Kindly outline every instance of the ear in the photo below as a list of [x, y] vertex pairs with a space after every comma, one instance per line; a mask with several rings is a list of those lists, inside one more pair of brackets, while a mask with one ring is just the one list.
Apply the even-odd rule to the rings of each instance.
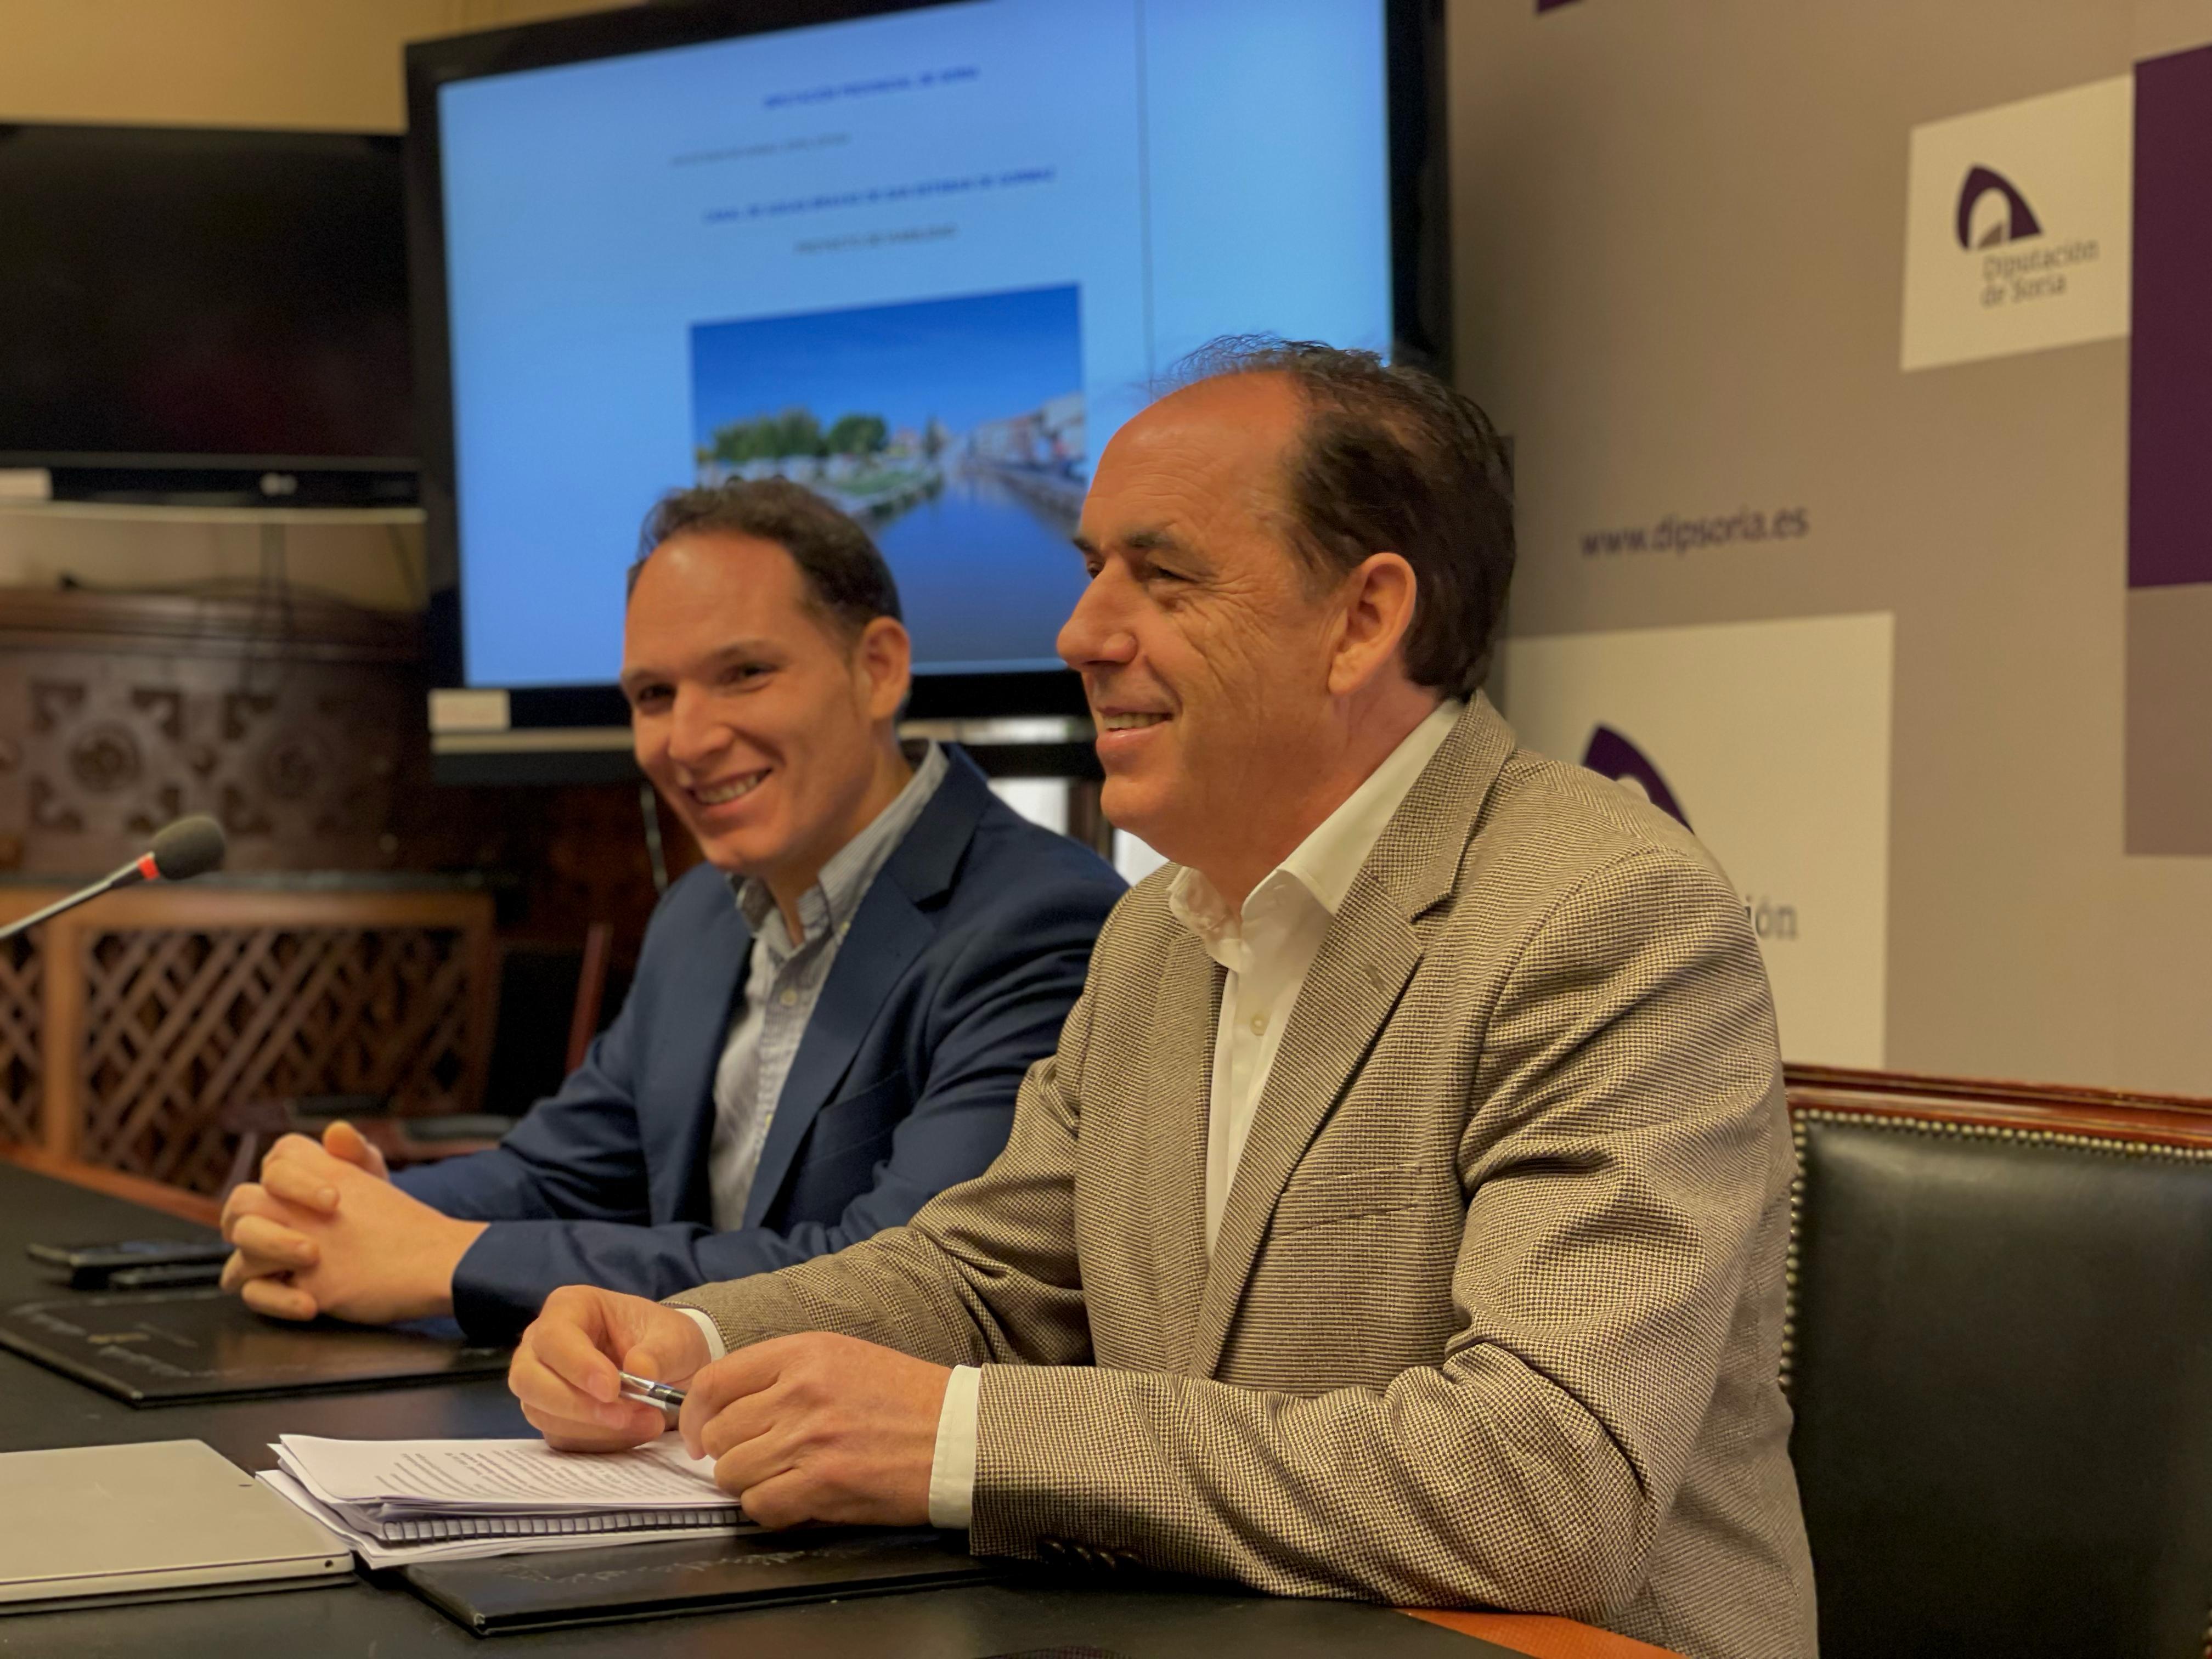
[[870, 720], [879, 723], [895, 719], [907, 696], [911, 684], [911, 637], [900, 622], [889, 617], [878, 617], [868, 622], [854, 647], [854, 660], [865, 685]]
[[1395, 552], [1373, 553], [1346, 576], [1340, 590], [1340, 619], [1328, 674], [1330, 695], [1343, 698], [1361, 690], [1395, 661], [1414, 613], [1419, 580], [1407, 561]]

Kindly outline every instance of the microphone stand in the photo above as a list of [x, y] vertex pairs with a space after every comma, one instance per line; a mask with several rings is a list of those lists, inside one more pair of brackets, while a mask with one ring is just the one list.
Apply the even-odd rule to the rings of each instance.
[[51, 918], [112, 890], [152, 879], [158, 874], [154, 866], [154, 854], [149, 853], [89, 886], [0, 927], [0, 942], [7, 941]]

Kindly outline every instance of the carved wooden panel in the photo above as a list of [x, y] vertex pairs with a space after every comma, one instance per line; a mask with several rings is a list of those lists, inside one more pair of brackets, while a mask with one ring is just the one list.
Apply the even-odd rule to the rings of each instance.
[[[185, 811], [208, 811], [222, 819], [232, 840], [228, 867], [240, 871], [484, 870], [501, 888], [504, 934], [574, 945], [592, 921], [615, 924], [617, 961], [631, 962], [654, 899], [635, 785], [457, 788], [432, 782], [417, 620], [306, 599], [224, 599], [0, 588], [0, 872], [88, 879], [138, 854], [148, 830]], [[660, 817], [670, 867], [679, 872], [697, 856], [690, 838], [665, 811]]]
[[[27, 1034], [16, 1060], [33, 1086], [0, 1106], [0, 1135], [36, 1140], [46, 1152], [205, 1194], [220, 1187], [235, 1145], [219, 1121], [230, 1103], [302, 1094], [361, 1093], [391, 1097], [400, 1111], [468, 1111], [480, 1102], [489, 1037], [493, 969], [490, 901], [470, 893], [246, 890], [206, 887], [129, 890], [56, 919], [41, 928], [43, 974], [0, 960], [0, 1054], [11, 1031]], [[33, 908], [52, 892], [0, 889], [0, 917]]]
[[0, 865], [38, 874], [81, 874], [115, 866], [137, 854], [151, 831], [185, 812], [207, 811], [222, 820], [231, 838], [231, 869], [386, 868], [399, 861], [392, 823], [402, 775], [419, 774], [422, 720], [415, 621], [297, 601], [282, 606], [168, 597], [15, 592], [0, 594], [0, 834], [15, 853]]
[[40, 1012], [43, 993], [42, 952], [36, 935], [0, 943], [0, 1139], [28, 1140], [36, 1139], [42, 1106], [43, 1057], [40, 1042]]

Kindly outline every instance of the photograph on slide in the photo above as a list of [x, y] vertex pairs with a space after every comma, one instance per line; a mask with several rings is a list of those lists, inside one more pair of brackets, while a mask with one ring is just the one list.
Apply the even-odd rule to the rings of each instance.
[[1088, 480], [1079, 289], [1065, 285], [816, 313], [694, 324], [690, 332], [695, 468], [701, 483], [781, 476], [812, 488], [868, 526], [896, 577], [919, 668], [944, 670], [977, 665], [1058, 666], [1053, 642], [1083, 586], [1083, 569], [1070, 542]]

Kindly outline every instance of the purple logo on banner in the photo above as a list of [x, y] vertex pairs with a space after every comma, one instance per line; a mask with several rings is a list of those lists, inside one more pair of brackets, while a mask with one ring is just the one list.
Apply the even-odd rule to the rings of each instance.
[[1581, 765], [1615, 781], [1632, 785], [1661, 810], [1689, 829], [1689, 822], [1668, 784], [1651, 761], [1628, 738], [1601, 724], [1592, 733]]
[[[1970, 169], [1962, 183], [1956, 210], [1956, 234], [1960, 248], [1966, 249], [1985, 248], [2041, 234], [2041, 225], [2022, 195], [2012, 183], [1993, 169], [1978, 165]], [[2006, 211], [2002, 218], [1990, 224], [1978, 239], [1971, 234], [1975, 210], [1984, 198], [1994, 193], [2001, 198]]]

